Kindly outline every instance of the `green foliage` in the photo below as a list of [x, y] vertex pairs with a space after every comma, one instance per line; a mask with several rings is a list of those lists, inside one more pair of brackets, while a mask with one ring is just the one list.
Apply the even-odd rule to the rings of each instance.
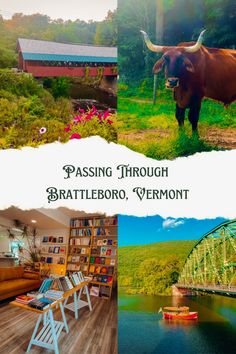
[[95, 44], [102, 45], [116, 46], [117, 38], [117, 15], [116, 11], [113, 12], [109, 11], [107, 16], [105, 20], [97, 24], [96, 31], [94, 39]]
[[[48, 142], [52, 142], [58, 140], [65, 141], [67, 136], [64, 131], [64, 127], [74, 113], [69, 99], [61, 98], [55, 100], [52, 95], [39, 84], [32, 76], [22, 73], [18, 73], [8, 70], [0, 70], [0, 134], [0, 148], [21, 147], [26, 145], [35, 146]], [[45, 127], [47, 131], [43, 134], [38, 133], [41, 127]]]
[[144, 44], [140, 31], [140, 28], [147, 32], [154, 43], [169, 45], [176, 45], [181, 42], [188, 42], [196, 39], [203, 28], [207, 29], [204, 38], [204, 45], [211, 47], [234, 48], [236, 41], [236, 34], [235, 30], [236, 22], [236, 4], [234, 0], [150, 0], [120, 0], [118, 14], [119, 58], [119, 69], [122, 80], [129, 83], [134, 82], [140, 83], [145, 77], [152, 77], [152, 67], [157, 58], [156, 54], [149, 51]]
[[1, 68], [0, 73], [0, 86], [1, 90], [5, 90], [17, 96], [23, 96], [28, 97], [32, 95], [39, 95], [43, 93], [43, 89], [42, 88], [33, 77], [32, 75], [24, 73], [25, 74], [19, 73], [15, 73], [14, 71], [8, 70], [2, 70]]
[[0, 68], [16, 67], [17, 65], [17, 57], [16, 53], [12, 50], [7, 48], [2, 44], [0, 44]]
[[188, 254], [196, 242], [197, 241], [171, 241], [167, 242], [163, 242], [146, 245], [119, 247], [119, 267], [118, 280], [120, 288], [125, 288], [127, 293], [139, 293], [151, 295], [171, 295], [171, 286], [177, 281], [179, 273], [183, 266], [185, 260]]
[[51, 90], [52, 94], [54, 98], [65, 97], [69, 97], [70, 83], [70, 79], [67, 77], [58, 77], [52, 79]]

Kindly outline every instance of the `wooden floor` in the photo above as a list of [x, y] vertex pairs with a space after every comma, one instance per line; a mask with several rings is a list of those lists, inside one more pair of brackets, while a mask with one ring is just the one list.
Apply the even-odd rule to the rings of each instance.
[[[108, 300], [91, 297], [93, 308], [91, 313], [87, 306], [79, 310], [79, 319], [75, 320], [71, 311], [65, 309], [65, 312], [69, 328], [69, 334], [63, 331], [59, 338], [59, 348], [60, 354], [117, 354], [117, 302], [116, 298]], [[25, 353], [35, 325], [37, 318], [37, 314], [14, 307], [7, 303], [0, 306], [0, 354], [8, 354], [12, 353], [19, 354]], [[32, 354], [50, 354], [55, 352], [38, 347], [33, 346], [30, 352]], [[61, 319], [60, 311], [54, 311], [54, 319]]]

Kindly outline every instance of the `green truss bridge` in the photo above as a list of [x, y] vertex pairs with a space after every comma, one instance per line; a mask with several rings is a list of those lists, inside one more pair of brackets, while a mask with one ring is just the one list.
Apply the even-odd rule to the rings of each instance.
[[236, 220], [232, 220], [221, 224], [203, 236], [194, 247], [189, 254], [186, 260], [182, 271], [180, 275], [176, 286], [180, 292], [187, 293], [190, 291], [200, 291], [217, 294], [231, 296], [236, 296]]

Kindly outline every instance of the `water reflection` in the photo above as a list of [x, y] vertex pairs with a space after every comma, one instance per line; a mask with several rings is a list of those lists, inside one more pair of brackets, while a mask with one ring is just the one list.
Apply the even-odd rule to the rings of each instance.
[[[206, 354], [231, 354], [235, 353], [236, 343], [236, 299], [217, 296], [207, 296], [186, 298], [155, 296], [144, 296], [140, 295], [130, 296], [120, 294], [119, 299], [119, 354]], [[182, 306], [184, 305], [189, 306], [191, 311], [198, 311], [199, 315], [198, 320], [190, 321], [184, 320], [173, 321], [163, 320], [158, 311], [160, 307], [167, 306]]]

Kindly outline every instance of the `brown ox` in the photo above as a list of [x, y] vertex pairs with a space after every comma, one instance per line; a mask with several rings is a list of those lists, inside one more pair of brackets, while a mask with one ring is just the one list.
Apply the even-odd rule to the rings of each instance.
[[200, 35], [196, 43], [181, 43], [177, 46], [160, 46], [152, 44], [147, 34], [143, 31], [141, 31], [144, 37], [145, 42], [147, 46], [151, 51], [163, 53], [163, 56], [154, 64], [153, 73], [156, 75], [165, 66], [166, 87], [174, 90], [174, 99], [176, 102], [176, 117], [178, 121], [179, 127], [183, 127], [184, 123], [186, 109], [189, 108], [188, 118], [192, 125], [193, 132], [197, 132], [197, 127], [201, 106], [202, 99], [205, 97], [221, 102], [226, 106], [236, 100], [236, 50], [226, 49], [208, 48], [202, 45], [204, 30]]

